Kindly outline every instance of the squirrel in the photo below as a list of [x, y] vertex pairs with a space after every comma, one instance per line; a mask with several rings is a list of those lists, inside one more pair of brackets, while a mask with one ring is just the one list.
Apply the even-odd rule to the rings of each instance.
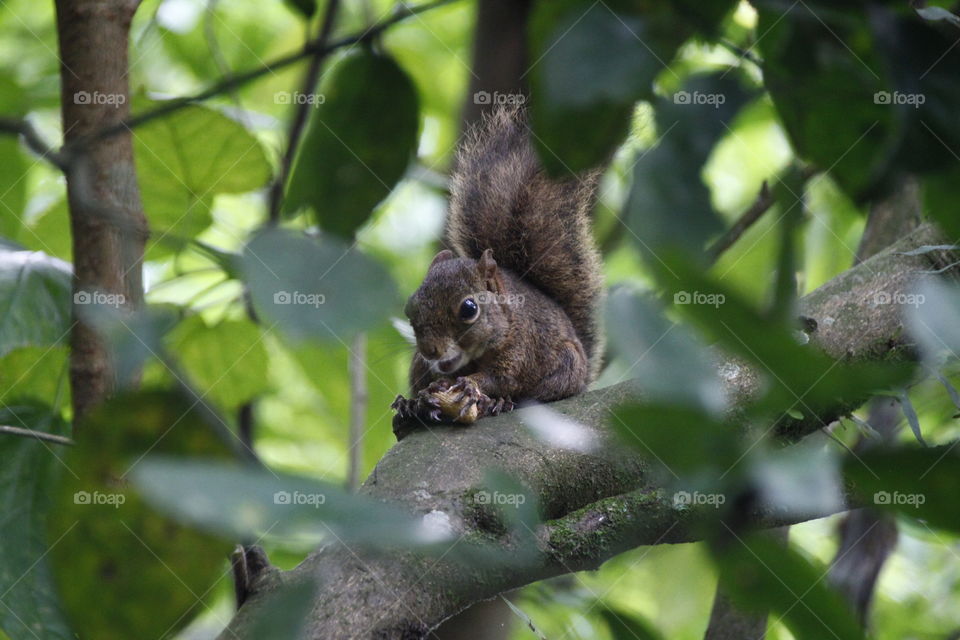
[[451, 195], [443, 249], [434, 257], [422, 284], [411, 296], [404, 308], [417, 340], [410, 371], [411, 398], [396, 396], [394, 430], [408, 418], [469, 424], [482, 417], [513, 409], [516, 401], [554, 401], [583, 392], [598, 373], [603, 340], [597, 321], [603, 291], [601, 258], [591, 234], [590, 221], [600, 175], [599, 169], [563, 179], [552, 179], [543, 171], [529, 137], [525, 111], [517, 107], [493, 110], [470, 130], [458, 153], [451, 182]]

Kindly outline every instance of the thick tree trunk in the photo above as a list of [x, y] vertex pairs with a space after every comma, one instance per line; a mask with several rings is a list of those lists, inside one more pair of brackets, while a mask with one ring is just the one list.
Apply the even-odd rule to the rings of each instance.
[[[89, 136], [106, 126], [120, 122], [129, 115], [128, 60], [129, 26], [140, 0], [57, 0], [56, 6], [61, 65], [61, 101], [65, 149], [68, 162], [67, 180], [74, 258], [74, 305], [97, 303], [97, 293], [112, 294], [114, 299], [136, 308], [142, 301], [141, 266], [147, 230], [136, 178], [131, 137], [128, 133], [95, 140]], [[105, 346], [88, 325], [77, 320], [72, 328], [70, 374], [75, 419], [81, 417], [110, 393], [116, 384]]]
[[[599, 445], [591, 454], [553, 447], [534, 437], [524, 424], [531, 420], [529, 409], [483, 420], [468, 428], [439, 426], [411, 434], [386, 454], [360, 491], [447, 523], [460, 535], [457, 545], [480, 540], [502, 545], [503, 565], [467, 568], [450, 559], [456, 548], [443, 558], [355, 549], [339, 544], [324, 545], [291, 572], [265, 572], [221, 639], [252, 638], [252, 625], [266, 596], [285, 583], [306, 578], [318, 581], [319, 588], [307, 624], [306, 638], [421, 637], [450, 616], [476, 602], [547, 577], [594, 568], [612, 556], [637, 546], [695, 540], [703, 512], [693, 509], [678, 511], [647, 473], [647, 462], [625, 450], [605, 428], [611, 407], [642, 394], [632, 381], [552, 404], [551, 408], [582, 424]], [[893, 247], [845, 273], [800, 301], [802, 313], [816, 322], [810, 345], [844, 361], [892, 361], [913, 359], [915, 352], [907, 337], [896, 305], [875, 305], [877, 293], [902, 293], [921, 272], [949, 264], [953, 257], [937, 251], [914, 256], [903, 255], [904, 250], [941, 242], [937, 231], [926, 225]], [[493, 465], [513, 475], [539, 498], [543, 523], [536, 532], [537, 550], [532, 554], [518, 554], [494, 511], [479, 507], [470, 497], [483, 486], [485, 471]], [[788, 417], [774, 427], [781, 438], [797, 440], [850, 411], [854, 401], [824, 413], [799, 420]], [[731, 397], [739, 403], [756, 396], [759, 379], [754, 371], [740, 363], [729, 362], [722, 369]], [[767, 528], [827, 515], [766, 512], [752, 514], [753, 526]]]

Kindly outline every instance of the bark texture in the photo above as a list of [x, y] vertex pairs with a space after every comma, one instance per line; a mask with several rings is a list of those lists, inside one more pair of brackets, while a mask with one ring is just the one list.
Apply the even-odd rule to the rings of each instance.
[[[457, 544], [485, 541], [501, 545], [505, 563], [468, 569], [450, 559], [356, 549], [337, 544], [323, 545], [291, 572], [266, 572], [221, 638], [234, 640], [252, 637], [252, 626], [264, 597], [286, 582], [310, 577], [320, 585], [307, 624], [307, 638], [419, 638], [471, 604], [547, 577], [596, 567], [618, 553], [642, 545], [685, 542], [698, 539], [698, 526], [709, 513], [695, 509], [677, 510], [648, 473], [648, 464], [615, 441], [606, 427], [610, 408], [643, 394], [634, 381], [628, 381], [549, 405], [553, 409], [584, 425], [599, 446], [589, 453], [554, 447], [534, 437], [526, 426], [531, 414], [525, 410], [482, 420], [469, 428], [436, 426], [412, 433], [386, 453], [360, 491], [366, 495], [397, 503], [415, 513], [444, 518], [461, 537]], [[935, 230], [926, 225], [887, 250], [849, 270], [802, 300], [802, 313], [809, 319], [810, 345], [844, 361], [912, 360], [915, 351], [907, 340], [897, 305], [877, 305], [875, 295], [905, 292], [920, 273], [949, 264], [951, 256], [936, 251], [908, 257], [902, 251], [941, 242]], [[543, 523], [536, 532], [537, 548], [534, 554], [519, 554], [495, 511], [478, 507], [471, 497], [483, 487], [485, 471], [493, 466], [512, 474], [539, 498]], [[757, 395], [760, 379], [756, 372], [739, 362], [722, 364], [723, 377], [732, 397], [740, 403]], [[854, 400], [804, 421], [789, 418], [775, 426], [778, 434], [789, 441], [799, 439], [851, 410]], [[766, 529], [826, 515], [753, 512], [751, 525]]]
[[[140, 0], [57, 0], [56, 8], [61, 67], [61, 97], [68, 198], [73, 245], [75, 306], [94, 300], [94, 292], [116, 295], [133, 308], [143, 303], [141, 267], [147, 232], [136, 177], [131, 137], [128, 133], [94, 140], [93, 134], [112, 124], [119, 123], [129, 115], [128, 58], [129, 26]], [[116, 385], [105, 347], [88, 324], [76, 320], [71, 335], [70, 375], [75, 422], [107, 396]]]

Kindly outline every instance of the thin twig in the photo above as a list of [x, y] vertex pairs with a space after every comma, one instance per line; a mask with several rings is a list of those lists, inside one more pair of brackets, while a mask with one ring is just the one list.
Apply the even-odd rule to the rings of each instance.
[[764, 181], [757, 197], [753, 203], [727, 231], [710, 246], [707, 252], [710, 264], [715, 263], [723, 253], [731, 247], [765, 212], [771, 208], [775, 201], [767, 182]]
[[366, 336], [364, 332], [358, 332], [354, 338], [349, 353], [350, 398], [349, 455], [348, 486], [350, 490], [355, 490], [359, 487], [362, 462], [362, 444], [368, 398], [368, 393], [365, 374], [366, 344]]
[[170, 100], [157, 107], [103, 128], [84, 139], [78, 139], [73, 144], [79, 147], [94, 141], [118, 135], [196, 103], [202, 102], [305, 59], [319, 53], [325, 55], [342, 48], [375, 39], [380, 33], [397, 23], [435, 8], [449, 4], [459, 0], [436, 0], [413, 7], [404, 5], [393, 15], [369, 28], [326, 45], [317, 40], [309, 42], [298, 52], [280, 57], [257, 68], [223, 78], [206, 89], [193, 95]]
[[39, 440], [65, 445], [73, 445], [74, 441], [69, 438], [50, 433], [12, 426], [0, 425], [0, 434], [6, 434], [24, 437], [33, 438]]
[[729, 50], [741, 59], [745, 59], [762, 68], [763, 61], [751, 51], [743, 48], [729, 40], [725, 38], [721, 38], [718, 43]]
[[0, 117], [0, 133], [5, 133], [22, 136], [27, 147], [62, 170], [66, 170], [67, 163], [63, 156], [44, 141], [28, 120], [4, 117]]
[[[299, 141], [304, 131], [309, 111], [313, 106], [311, 101], [306, 99], [297, 104], [291, 123], [287, 139], [287, 147], [276, 177], [270, 189], [268, 215], [269, 223], [274, 226], [279, 220], [284, 186], [295, 157]], [[303, 84], [301, 95], [305, 97], [313, 92], [317, 84], [324, 60], [329, 53], [326, 49], [326, 44], [332, 32], [340, 0], [328, 0], [319, 35], [314, 41], [318, 44], [317, 51], [312, 57]]]

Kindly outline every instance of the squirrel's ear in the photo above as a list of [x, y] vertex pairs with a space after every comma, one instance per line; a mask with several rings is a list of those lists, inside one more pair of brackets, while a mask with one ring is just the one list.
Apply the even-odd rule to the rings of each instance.
[[436, 254], [432, 261], [428, 270], [433, 268], [437, 264], [444, 261], [454, 258], [454, 253], [450, 250], [442, 250]]
[[491, 291], [499, 292], [502, 287], [502, 284], [495, 259], [494, 260], [492, 250], [488, 248], [483, 253], [478, 261], [478, 270], [481, 277]]

